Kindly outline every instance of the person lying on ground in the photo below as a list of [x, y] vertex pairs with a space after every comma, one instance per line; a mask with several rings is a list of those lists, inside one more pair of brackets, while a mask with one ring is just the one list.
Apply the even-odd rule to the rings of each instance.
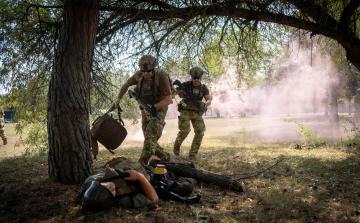
[[[125, 208], [139, 208], [156, 203], [160, 199], [154, 187], [150, 182], [151, 178], [154, 174], [154, 168], [142, 165], [138, 162], [132, 162], [131, 160], [124, 157], [117, 157], [105, 164], [106, 170], [93, 175], [86, 179], [82, 186], [82, 202], [83, 206], [91, 211], [99, 211], [106, 210], [114, 206]], [[194, 180], [183, 178], [176, 178], [168, 173], [163, 175], [168, 179], [162, 179], [165, 183], [169, 178], [170, 182], [175, 181], [178, 186], [173, 190], [178, 194], [182, 196], [190, 195], [194, 187]], [[130, 176], [124, 178], [123, 172], [130, 174]]]

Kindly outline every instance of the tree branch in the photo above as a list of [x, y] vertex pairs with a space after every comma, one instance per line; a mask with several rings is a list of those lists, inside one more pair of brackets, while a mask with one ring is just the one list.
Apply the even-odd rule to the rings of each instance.
[[[353, 15], [356, 10], [357, 10], [360, 5], [360, 1], [356, 0], [351, 0], [349, 4], [347, 5], [343, 11], [339, 21], [340, 21], [340, 24], [346, 27], [349, 27], [349, 24], [351, 20], [351, 15]], [[353, 21], [356, 22], [356, 19]]]

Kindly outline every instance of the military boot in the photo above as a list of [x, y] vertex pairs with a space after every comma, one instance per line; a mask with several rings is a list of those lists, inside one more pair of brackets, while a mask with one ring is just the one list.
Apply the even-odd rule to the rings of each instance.
[[174, 146], [173, 153], [177, 156], [179, 156], [180, 152], [180, 145], [176, 142], [175, 141]]
[[6, 137], [3, 141], [3, 144], [6, 145], [7, 143], [7, 139]]

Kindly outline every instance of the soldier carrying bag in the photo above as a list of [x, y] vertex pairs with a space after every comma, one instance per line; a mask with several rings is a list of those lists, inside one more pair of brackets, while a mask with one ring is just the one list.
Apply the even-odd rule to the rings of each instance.
[[95, 160], [99, 150], [98, 143], [99, 142], [110, 152], [113, 154], [115, 153], [111, 150], [114, 150], [119, 147], [126, 137], [127, 135], [127, 131], [124, 127], [124, 123], [121, 118], [121, 114], [122, 110], [119, 105], [118, 110], [118, 121], [107, 114], [111, 112], [116, 108], [113, 105], [104, 115], [100, 116], [93, 122], [91, 130], [92, 152]]

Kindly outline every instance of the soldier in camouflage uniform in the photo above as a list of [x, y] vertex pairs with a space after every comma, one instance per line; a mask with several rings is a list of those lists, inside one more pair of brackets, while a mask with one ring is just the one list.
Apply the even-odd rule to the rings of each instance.
[[[155, 189], [149, 181], [155, 174], [155, 167], [146, 165], [142, 166], [141, 164], [125, 157], [117, 157], [108, 162], [104, 166], [105, 170], [91, 176], [86, 179], [81, 188], [83, 195], [82, 204], [89, 209], [93, 211], [99, 211], [107, 209], [113, 206], [119, 206], [123, 208], [140, 208], [157, 202], [159, 198]], [[176, 177], [174, 173], [166, 171], [160, 180], [168, 185], [175, 181], [178, 185], [170, 190], [180, 196], [187, 196], [191, 194], [197, 181], [192, 178]], [[119, 173], [116, 169], [121, 170], [130, 174], [130, 178], [118, 179]]]
[[[195, 135], [189, 153], [189, 159], [191, 160], [195, 159], [198, 152], [206, 129], [204, 121], [202, 115], [206, 112], [207, 108], [211, 103], [211, 98], [209, 95], [209, 91], [206, 85], [201, 83], [201, 78], [203, 74], [203, 70], [199, 67], [195, 67], [190, 70], [190, 74], [192, 79], [193, 80], [182, 83], [183, 86], [188, 89], [199, 102], [201, 105], [203, 112], [198, 108], [190, 101], [188, 103], [184, 108], [182, 104], [183, 101], [179, 103], [180, 109], [180, 114], [178, 124], [179, 131], [175, 142], [173, 151], [175, 155], [180, 155], [180, 147], [183, 142], [188, 135], [190, 131], [190, 121], [194, 129]], [[180, 97], [184, 97], [185, 92], [177, 88], [177, 93]], [[201, 101], [204, 97], [205, 103]]]
[[165, 125], [165, 117], [168, 109], [168, 105], [172, 102], [170, 82], [168, 74], [164, 71], [160, 69], [155, 69], [157, 62], [153, 56], [149, 55], [143, 55], [139, 61], [140, 71], [137, 71], [121, 88], [117, 100], [112, 104], [116, 107], [118, 106], [120, 101], [130, 86], [136, 85], [134, 92], [145, 102], [151, 106], [155, 107], [157, 111], [157, 116], [161, 119], [152, 118], [148, 120], [147, 112], [143, 109], [141, 110], [142, 118], [142, 128], [145, 139], [141, 156], [139, 160], [143, 165], [147, 165], [152, 155], [158, 156], [161, 160], [170, 161], [170, 154], [164, 151], [164, 149], [157, 143], [162, 134], [163, 129]]
[[356, 124], [360, 123], [360, 87], [358, 90], [357, 88], [356, 94], [354, 98], [354, 102], [353, 105], [354, 109], [354, 113], [353, 120], [355, 124]]
[[0, 106], [0, 137], [2, 138], [4, 146], [5, 145], [7, 144], [7, 137], [5, 133], [5, 128], [4, 123], [5, 125], [4, 116], [4, 110], [2, 106]]

